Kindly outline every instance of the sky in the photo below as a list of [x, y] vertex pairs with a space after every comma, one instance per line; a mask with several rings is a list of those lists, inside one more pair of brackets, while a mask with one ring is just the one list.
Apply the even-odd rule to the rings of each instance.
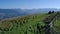
[[42, 8], [60, 8], [60, 0], [0, 0], [0, 8], [5, 9], [12, 9], [16, 8], [27, 9], [32, 9], [37, 8], [35, 9]]

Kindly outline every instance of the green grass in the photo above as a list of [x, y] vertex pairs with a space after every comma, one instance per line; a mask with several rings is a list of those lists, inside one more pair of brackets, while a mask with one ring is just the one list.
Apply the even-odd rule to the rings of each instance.
[[60, 17], [58, 17], [55, 24], [54, 23], [54, 27], [59, 34], [60, 34]]
[[[1, 31], [0, 29], [0, 34], [26, 34], [27, 31], [27, 34], [34, 34], [37, 29], [37, 23], [41, 24], [38, 26], [44, 27], [46, 25], [43, 23], [43, 19], [47, 16], [49, 15], [47, 14], [36, 14], [32, 15], [22, 16], [12, 18], [6, 19], [0, 21], [0, 27]], [[60, 32], [60, 17], [56, 20], [56, 24], [55, 22], [54, 27], [59, 34]], [[41, 34], [44, 34], [44, 32], [42, 28], [41, 29]], [[5, 31], [6, 29], [7, 31]], [[9, 30], [7, 30], [7, 29], [8, 29]]]
[[[38, 29], [37, 28], [36, 24], [39, 23], [41, 25], [39, 26], [44, 26], [45, 25], [42, 20], [45, 19], [43, 18], [47, 16], [47, 14], [36, 14], [32, 15], [24, 16], [19, 17], [21, 16], [13, 18], [5, 19], [1, 21], [0, 22], [0, 27], [2, 30], [5, 29], [10, 29], [7, 31], [1, 31], [0, 33], [3, 34], [25, 34], [27, 32], [29, 34], [34, 34], [34, 30]], [[12, 30], [12, 31], [9, 30], [13, 29]], [[9, 24], [9, 25], [8, 26], [8, 24]], [[5, 33], [2, 33], [3, 32]]]

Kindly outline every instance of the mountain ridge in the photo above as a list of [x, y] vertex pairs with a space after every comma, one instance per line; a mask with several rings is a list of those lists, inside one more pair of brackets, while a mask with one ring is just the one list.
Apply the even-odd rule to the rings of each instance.
[[45, 8], [43, 9], [0, 9], [0, 20], [7, 18], [11, 18], [14, 17], [27, 15], [34, 14], [43, 13], [47, 13], [49, 11], [54, 11], [52, 10], [57, 11], [59, 11], [60, 9], [52, 8]]

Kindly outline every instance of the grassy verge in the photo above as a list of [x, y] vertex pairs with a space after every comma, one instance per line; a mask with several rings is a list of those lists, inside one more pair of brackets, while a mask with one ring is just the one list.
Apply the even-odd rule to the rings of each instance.
[[59, 17], [56, 21], [56, 24], [55, 22], [54, 27], [59, 34], [60, 34], [60, 19]]

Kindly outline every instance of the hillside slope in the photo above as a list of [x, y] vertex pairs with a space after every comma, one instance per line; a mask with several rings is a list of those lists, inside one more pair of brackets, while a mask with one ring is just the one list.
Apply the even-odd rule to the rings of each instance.
[[0, 31], [1, 29], [0, 34], [32, 34], [37, 33], [35, 32], [37, 28], [37, 24], [41, 24], [38, 26], [44, 26], [44, 23], [42, 21], [45, 16], [47, 16], [47, 14], [33, 14], [35, 15], [24, 16], [13, 18], [7, 19], [0, 21]]
[[54, 27], [59, 34], [60, 34], [60, 11], [59, 14], [55, 24]]
[[[33, 15], [21, 16], [13, 18], [5, 19], [0, 21], [0, 34], [37, 34], [37, 33], [41, 34], [45, 34], [45, 31], [44, 33], [43, 29], [45, 25], [42, 20], [49, 14], [35, 14]], [[55, 24], [54, 27], [59, 34], [60, 32], [60, 31], [59, 27], [60, 23], [59, 24], [60, 20], [60, 15], [58, 19], [57, 19]], [[53, 13], [53, 15], [54, 15], [54, 14]]]

